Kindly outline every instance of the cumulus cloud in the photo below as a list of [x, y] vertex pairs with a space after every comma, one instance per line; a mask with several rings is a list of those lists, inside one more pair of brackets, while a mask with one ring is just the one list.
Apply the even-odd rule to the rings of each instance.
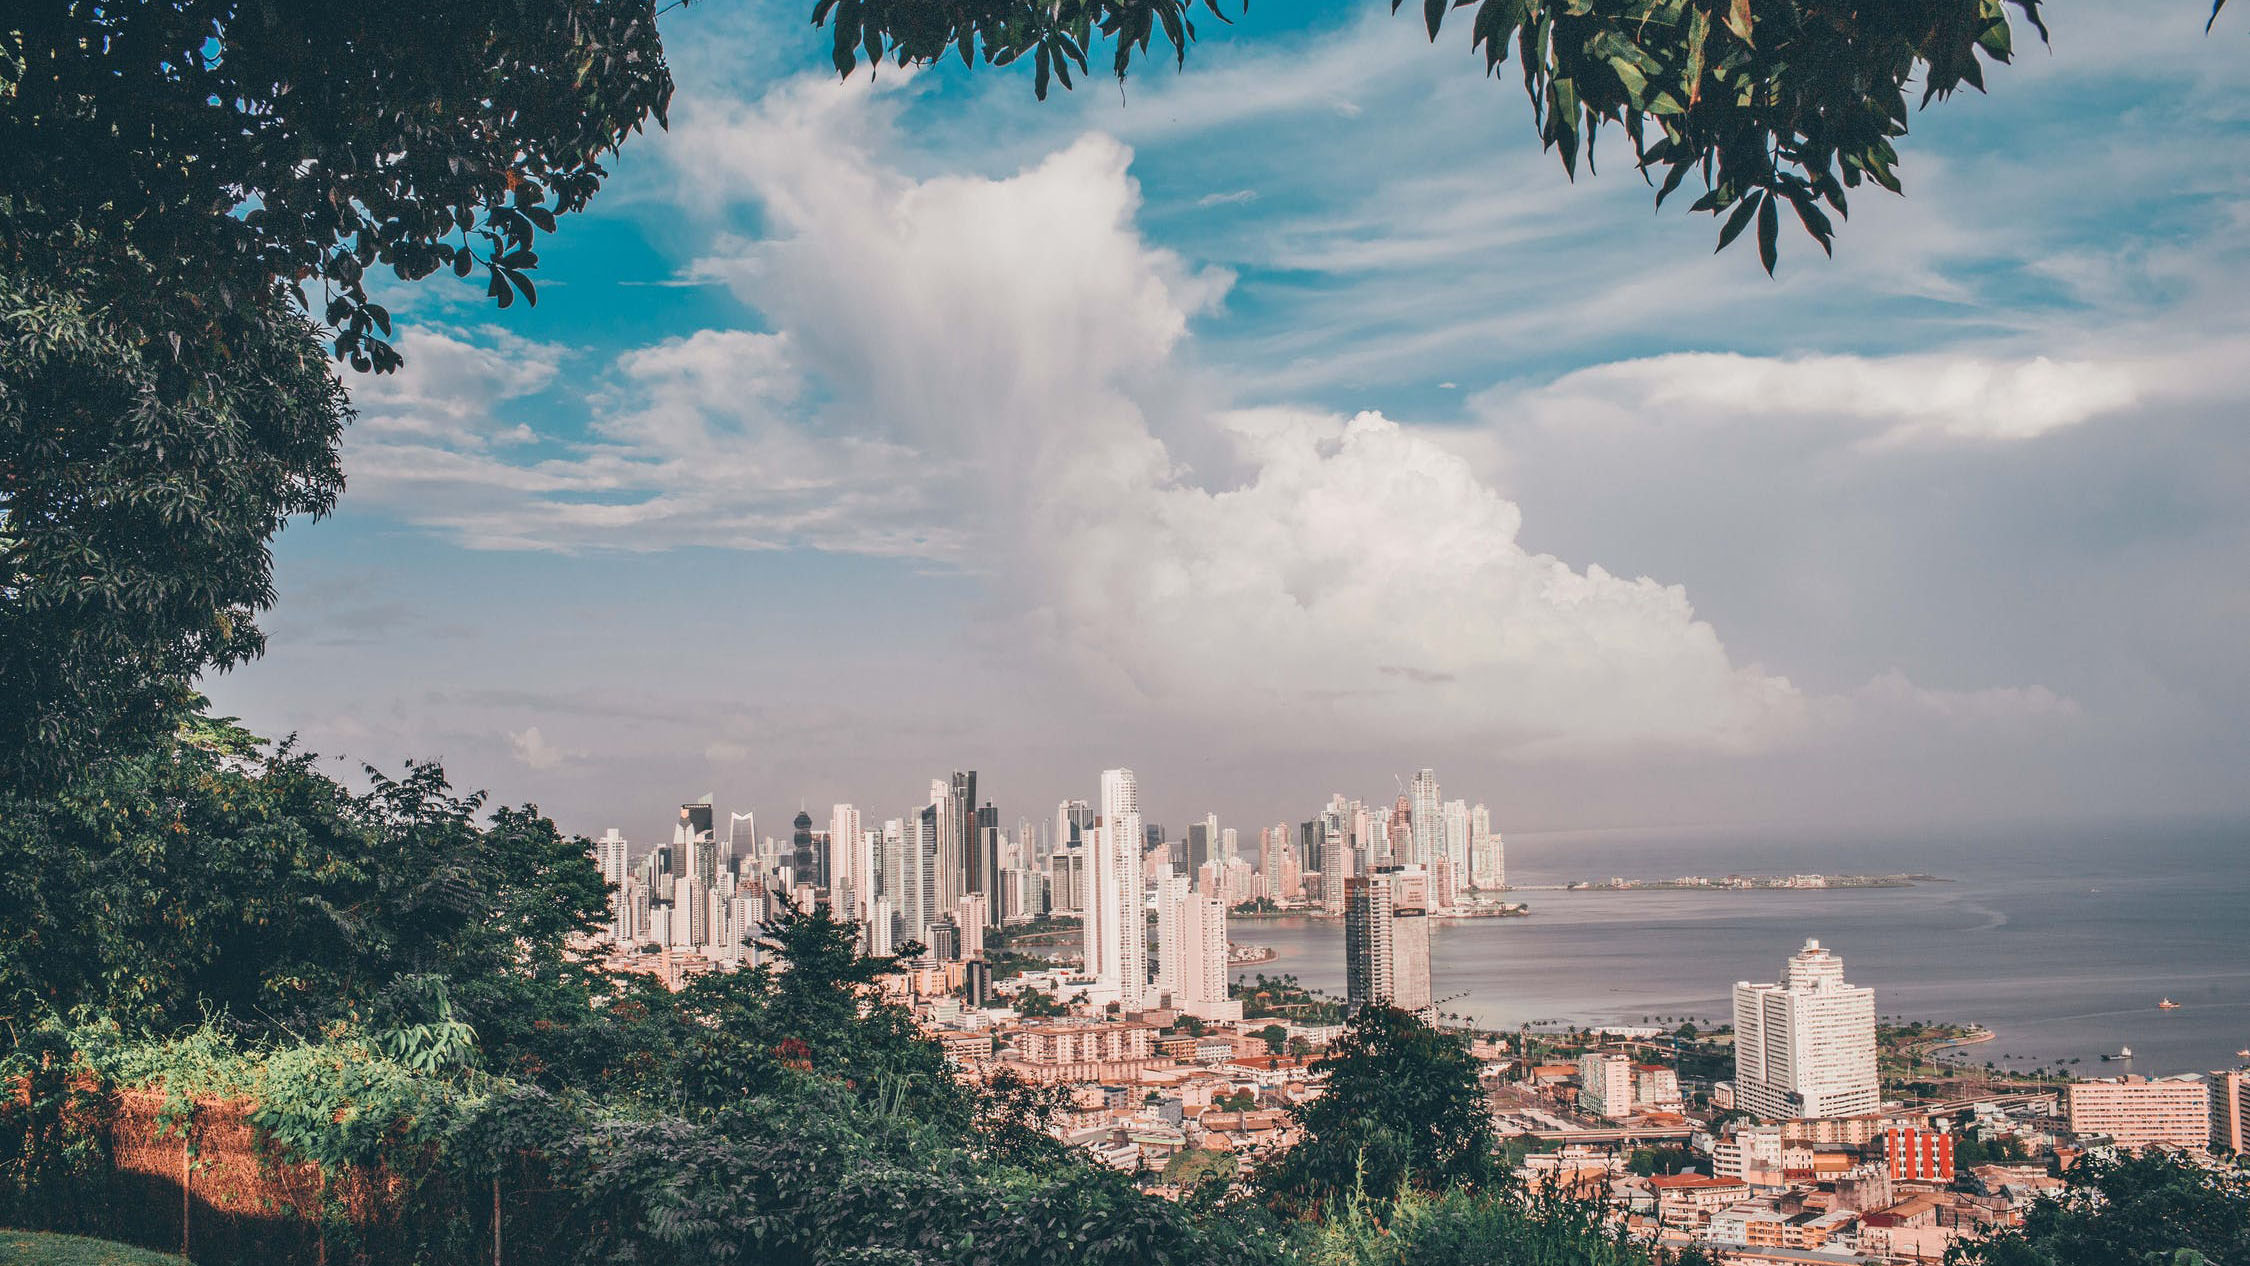
[[[1005, 609], [1032, 612], [1015, 629], [1113, 701], [1199, 724], [1343, 745], [1440, 742], [1570, 751], [1652, 745], [1739, 749], [1766, 745], [1850, 701], [1809, 700], [1784, 677], [1737, 661], [1680, 586], [1526, 549], [1519, 509], [1434, 436], [1373, 413], [1231, 408], [1207, 398], [1187, 345], [1192, 320], [1221, 306], [1233, 279], [1145, 241], [1127, 146], [1090, 134], [1010, 174], [912, 176], [878, 161], [887, 109], [878, 87], [798, 82], [749, 104], [685, 114], [666, 145], [695, 198], [758, 205], [765, 235], [719, 242], [690, 272], [725, 283], [766, 318], [767, 331], [707, 330], [626, 353], [608, 367], [587, 438], [564, 453], [531, 457], [416, 438], [413, 458], [424, 518], [473, 543], [517, 547], [789, 546], [932, 558], [978, 573]], [[1538, 408], [1839, 409], [1903, 435], [2022, 437], [2085, 417], [2132, 388], [2069, 365], [1989, 366], [1932, 384], [1929, 368], [1837, 358], [1778, 362], [1736, 357], [1669, 357], [1570, 376], [1542, 393]], [[2038, 696], [1940, 696], [1900, 683], [1871, 686], [1870, 701], [1941, 713], [2012, 707]], [[564, 759], [532, 730], [510, 738], [524, 762]]]
[[2119, 362], [1941, 353], [1886, 356], [1823, 355], [1764, 357], [1727, 353], [1677, 353], [1595, 366], [1570, 373], [1523, 398], [1508, 390], [1479, 398], [1487, 410], [1520, 405], [1551, 425], [1576, 426], [1622, 421], [1646, 426], [1756, 418], [1810, 418], [1853, 426], [1871, 446], [2025, 441], [2134, 405], [2145, 392], [2134, 365]]
[[538, 726], [532, 725], [521, 731], [511, 731], [506, 735], [515, 759], [524, 766], [536, 770], [550, 770], [584, 757], [585, 753], [556, 746], [546, 739]]
[[[1141, 238], [1128, 149], [1094, 134], [1008, 177], [905, 178], [845, 146], [778, 144], [790, 128], [818, 129], [840, 94], [787, 90], [752, 112], [687, 126], [684, 149], [700, 179], [726, 171], [774, 217], [775, 237], [705, 264], [791, 336], [843, 406], [928, 445], [948, 443], [970, 455], [994, 496], [978, 526], [980, 560], [1037, 613], [1050, 647], [1114, 695], [1172, 714], [1265, 727], [1288, 715], [1334, 739], [1454, 738], [1503, 742], [1756, 744], [1794, 723], [1800, 700], [1786, 680], [1735, 665], [1679, 587], [1572, 566], [1519, 545], [1520, 514], [1446, 450], [1373, 413], [1348, 420], [1290, 409], [1165, 416], [1182, 401], [1150, 384], [1186, 374], [1180, 350], [1192, 317], [1218, 304], [1232, 278], [1192, 268]], [[1221, 448], [1240, 481], [1198, 476], [1160, 435], [1198, 441]]]

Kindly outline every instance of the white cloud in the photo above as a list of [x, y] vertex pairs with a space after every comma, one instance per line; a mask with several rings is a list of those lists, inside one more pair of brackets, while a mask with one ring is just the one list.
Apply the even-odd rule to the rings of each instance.
[[495, 410], [500, 403], [541, 392], [554, 381], [566, 352], [561, 346], [529, 340], [494, 326], [467, 330], [425, 323], [404, 328], [397, 341], [406, 364], [394, 374], [364, 376], [354, 384], [354, 402], [360, 414], [353, 436], [361, 442], [433, 442], [461, 448], [485, 448], [490, 444], [534, 439], [529, 427], [496, 423]]
[[550, 770], [584, 757], [586, 753], [557, 747], [546, 739], [538, 726], [533, 725], [520, 732], [511, 731], [506, 734], [515, 759], [526, 767], [536, 770]]
[[[475, 544], [545, 548], [802, 547], [936, 558], [985, 574], [990, 597], [1033, 616], [1018, 626], [1114, 701], [1207, 726], [1351, 745], [1439, 741], [1498, 748], [1760, 747], [1798, 731], [1808, 718], [1875, 706], [1949, 715], [2038, 707], [2038, 694], [1945, 695], [1883, 680], [1848, 700], [1809, 700], [1784, 677], [1736, 661], [1679, 587], [1525, 549], [1519, 510], [1437, 438], [1371, 413], [1229, 409], [1207, 400], [1186, 345], [1192, 319], [1218, 308], [1233, 280], [1144, 241], [1127, 147], [1090, 134], [1008, 176], [910, 176], [877, 160], [889, 117], [883, 87], [796, 81], [749, 106], [684, 114], [668, 152], [699, 198], [756, 202], [768, 236], [720, 242], [690, 271], [723, 282], [764, 316], [769, 331], [705, 330], [620, 355], [596, 399], [590, 438], [565, 455], [522, 459], [464, 443], [390, 457], [385, 479], [418, 481], [422, 517]], [[1634, 410], [1840, 412], [1892, 437], [2030, 437], [2131, 399], [2131, 383], [2100, 366], [1680, 356], [1586, 370], [1535, 393], [1540, 417]], [[514, 739], [521, 760], [548, 751], [531, 730]]]
[[[1496, 742], [1756, 744], [1791, 724], [1800, 705], [1787, 681], [1735, 665], [1678, 588], [1571, 566], [1520, 547], [1517, 511], [1444, 450], [1372, 414], [1351, 420], [1287, 411], [1205, 414], [1175, 387], [1189, 372], [1179, 353], [1192, 317], [1216, 305], [1231, 278], [1194, 269], [1140, 238], [1129, 150], [1090, 135], [1007, 178], [905, 178], [838, 141], [823, 119], [849, 92], [785, 88], [756, 110], [686, 128], [682, 160], [701, 182], [724, 171], [768, 210], [776, 235], [731, 259], [705, 261], [803, 350], [805, 368], [838, 395], [832, 410], [967, 453], [993, 496], [978, 541], [998, 584], [1035, 609], [1052, 648], [1118, 697], [1167, 713], [1269, 729], [1283, 716], [1362, 739], [1455, 737]], [[1233, 486], [1194, 476], [1160, 435], [1225, 451], [1245, 477]]]
[[1729, 353], [1676, 353], [1577, 370], [1519, 400], [1507, 389], [1478, 398], [1482, 409], [1521, 404], [1550, 426], [1571, 427], [1622, 423], [1658, 426], [1764, 418], [1817, 418], [1857, 426], [1871, 446], [2019, 441], [2033, 439], [2133, 405], [2144, 394], [2137, 367], [2129, 362], [1937, 353], [1873, 357], [1842, 355], [1760, 357]]

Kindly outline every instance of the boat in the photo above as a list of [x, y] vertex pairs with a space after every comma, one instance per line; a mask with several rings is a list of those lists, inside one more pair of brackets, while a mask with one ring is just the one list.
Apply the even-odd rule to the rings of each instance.
[[2250, 1060], [2250, 1047], [2236, 1051], [2236, 1055], [2238, 1059]]
[[2165, 1010], [2179, 1009], [2180, 1005], [2167, 996], [2159, 1001], [2157, 1005], [2158, 1009]]
[[2105, 1054], [2100, 1057], [2104, 1062], [2123, 1061], [2131, 1061], [2134, 1055], [2129, 1046], [2121, 1046], [2119, 1052], [2115, 1054]]

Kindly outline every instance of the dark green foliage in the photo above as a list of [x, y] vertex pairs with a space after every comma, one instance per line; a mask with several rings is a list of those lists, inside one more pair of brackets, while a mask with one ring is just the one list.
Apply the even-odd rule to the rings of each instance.
[[1477, 1076], [1477, 1065], [1460, 1040], [1395, 1007], [1367, 1006], [1354, 1016], [1348, 1029], [1312, 1068], [1327, 1075], [1326, 1089], [1320, 1097], [1289, 1109], [1302, 1132], [1301, 1140], [1260, 1174], [1260, 1184], [1277, 1211], [1313, 1215], [1361, 1192], [1382, 1200], [1406, 1189], [1476, 1191], [1500, 1177], [1493, 1126]]
[[243, 290], [224, 350], [152, 337], [88, 298], [99, 282], [92, 270], [12, 263], [0, 237], [0, 787], [49, 786], [111, 754], [146, 743], [178, 723], [187, 683], [204, 667], [231, 667], [264, 649], [254, 616], [274, 601], [268, 541], [291, 515], [326, 513], [343, 487], [335, 449], [347, 414], [342, 389], [330, 375], [311, 323], [288, 311], [266, 286]]
[[456, 796], [436, 765], [413, 765], [397, 780], [374, 774], [373, 790], [356, 796], [316, 769], [313, 756], [287, 748], [260, 758], [208, 741], [181, 737], [114, 760], [50, 797], [0, 796], [0, 1018], [20, 1026], [89, 1009], [137, 1032], [170, 1032], [216, 1010], [245, 1032], [313, 1034], [332, 1021], [425, 1023], [437, 1019], [432, 980], [453, 985], [448, 1004], [479, 1029], [523, 1008], [522, 990], [563, 974], [562, 939], [602, 915], [605, 892], [581, 841], [566, 840], [531, 807], [501, 810], [480, 826], [481, 796]]
[[360, 370], [396, 368], [391, 317], [366, 288], [377, 269], [404, 280], [480, 271], [499, 306], [534, 297], [535, 239], [589, 200], [605, 175], [600, 159], [652, 116], [661, 121], [671, 90], [649, 0], [400, 0], [378, 6], [283, 3], [278, 0], [48, 0], [10, 7], [0, 26], [0, 788], [44, 787], [168, 731], [196, 674], [237, 664], [263, 650], [253, 616], [273, 603], [268, 542], [290, 516], [325, 514], [343, 488], [336, 450], [347, 407], [320, 343]]
[[2195, 1266], [2196, 1262], [2227, 1263], [2250, 1261], [2250, 1175], [2241, 1170], [2206, 1166], [2163, 1153], [2149, 1152], [2115, 1159], [2084, 1158], [2065, 1175], [2070, 1187], [2060, 1199], [2041, 1200], [2027, 1211], [2024, 1226], [1953, 1246], [1945, 1260], [1954, 1266]]
[[22, 6], [0, 34], [0, 255], [70, 258], [91, 277], [91, 303], [124, 308], [143, 336], [160, 344], [231, 345], [236, 305], [262, 302], [277, 282], [293, 288], [335, 335], [335, 352], [363, 369], [395, 367], [388, 313], [367, 297], [367, 276], [381, 268], [402, 279], [482, 271], [501, 306], [531, 291], [536, 236], [588, 202], [606, 174], [600, 160], [652, 117], [661, 122], [672, 90], [650, 0], [399, 0], [379, 6], [293, 4], [270, 0], [152, 0], [97, 4], [83, 0]]

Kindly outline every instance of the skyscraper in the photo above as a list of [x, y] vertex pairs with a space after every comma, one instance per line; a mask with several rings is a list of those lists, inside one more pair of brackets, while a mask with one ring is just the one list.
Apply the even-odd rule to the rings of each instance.
[[840, 916], [856, 918], [866, 896], [859, 889], [868, 882], [855, 871], [861, 835], [859, 811], [851, 804], [832, 805], [827, 855], [823, 862], [826, 887], [830, 889], [832, 904]]
[[814, 845], [812, 822], [808, 812], [801, 809], [793, 821], [791, 864], [794, 875], [794, 883], [800, 885], [824, 886], [825, 878], [820, 872], [822, 861]]
[[1346, 877], [1343, 890], [1345, 933], [1347, 1007], [1354, 1012], [1370, 1004], [1388, 1003], [1395, 991], [1392, 931], [1391, 886], [1379, 875]]
[[609, 828], [601, 839], [595, 842], [595, 857], [598, 869], [604, 882], [621, 888], [628, 875], [628, 840], [615, 828]]
[[1442, 808], [1443, 848], [1441, 855], [1450, 865], [1455, 884], [1463, 888], [1470, 886], [1471, 866], [1471, 810], [1466, 800], [1446, 801]]
[[1443, 811], [1439, 783], [1433, 770], [1426, 768], [1417, 772], [1411, 781], [1409, 789], [1410, 839], [1410, 855], [1393, 859], [1399, 863], [1429, 865], [1443, 855]]
[[1225, 906], [1217, 897], [1192, 891], [1183, 877], [1168, 874], [1160, 880], [1158, 896], [1158, 989], [1177, 1010], [1208, 1020], [1240, 1020], [1242, 1004], [1228, 999], [1228, 947]]
[[1487, 806], [1481, 802], [1472, 807], [1470, 828], [1472, 884], [1479, 889], [1497, 889], [1506, 887], [1503, 839], [1491, 830], [1490, 814]]
[[1085, 917], [1086, 969], [1128, 1009], [1142, 1009], [1148, 1002], [1147, 936], [1140, 864], [1142, 827], [1136, 778], [1130, 769], [1111, 769], [1102, 773], [1100, 822], [1095, 832], [1089, 908]]
[[1872, 989], [1847, 985], [1840, 958], [1811, 939], [1787, 961], [1778, 984], [1736, 983], [1733, 993], [1736, 1067], [1736, 1102], [1741, 1108], [1767, 1119], [1847, 1117], [1875, 1113], [1881, 1105], [1875, 1053], [1875, 1013]]
[[1002, 920], [1001, 865], [1001, 836], [997, 807], [988, 803], [975, 809], [973, 815], [974, 830], [971, 854], [971, 891], [983, 896], [986, 907], [986, 924], [997, 925]]
[[752, 860], [756, 858], [758, 850], [754, 813], [742, 812], [729, 814], [726, 848], [727, 854], [737, 867], [747, 867]]
[[1366, 875], [1345, 877], [1343, 884], [1346, 944], [1347, 1006], [1353, 1010], [1374, 1003], [1420, 1012], [1432, 1006], [1430, 943], [1426, 904], [1426, 874], [1381, 871]]
[[1204, 822], [1196, 820], [1187, 826], [1179, 859], [1183, 872], [1190, 877], [1198, 876], [1204, 865], [1211, 857], [1211, 834]]

